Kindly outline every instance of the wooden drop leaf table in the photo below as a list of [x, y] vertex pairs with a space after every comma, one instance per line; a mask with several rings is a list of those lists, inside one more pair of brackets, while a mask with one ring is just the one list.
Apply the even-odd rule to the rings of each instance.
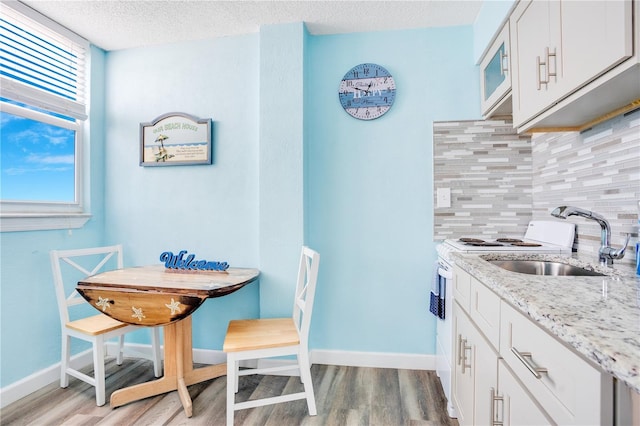
[[256, 280], [259, 275], [258, 269], [244, 268], [229, 268], [225, 271], [211, 271], [168, 269], [162, 264], [113, 270], [88, 277], [78, 282], [77, 290], [90, 304], [103, 313], [125, 323], [147, 326], [164, 326], [164, 375], [159, 379], [118, 390], [112, 393], [110, 403], [113, 408], [145, 398], [177, 390], [187, 416], [192, 417], [192, 405], [187, 386], [221, 376], [226, 375], [226, 363], [193, 368], [191, 314], [208, 298], [220, 297], [231, 293]]

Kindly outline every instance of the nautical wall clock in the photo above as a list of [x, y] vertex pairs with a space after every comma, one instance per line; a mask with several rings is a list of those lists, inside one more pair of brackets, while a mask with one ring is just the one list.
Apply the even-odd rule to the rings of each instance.
[[348, 114], [358, 119], [365, 120], [372, 120], [380, 117], [386, 113], [391, 107], [395, 101], [396, 88], [394, 80], [390, 73], [383, 67], [376, 64], [364, 63], [355, 66], [346, 73], [341, 82], [339, 90], [339, 98], [342, 106]]

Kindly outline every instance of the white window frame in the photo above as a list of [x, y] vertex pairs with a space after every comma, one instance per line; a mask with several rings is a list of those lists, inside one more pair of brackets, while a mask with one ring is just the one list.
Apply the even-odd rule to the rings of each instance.
[[[73, 122], [65, 120], [41, 112], [4, 102], [0, 106], [1, 111], [75, 131], [75, 202], [49, 202], [0, 200], [0, 232], [28, 231], [81, 228], [91, 217], [88, 207], [89, 194], [84, 172], [89, 163], [84, 154], [85, 136], [89, 134], [89, 124], [88, 115], [80, 114], [82, 117]], [[64, 114], [71, 112], [73, 117], [79, 117], [77, 102], [63, 100], [58, 96], [43, 91], [25, 84], [0, 75], [0, 95], [5, 98]], [[19, 2], [3, 0], [3, 7], [9, 7], [35, 21], [83, 46], [85, 50], [85, 69], [84, 78], [86, 110], [89, 105], [90, 47], [88, 42], [48, 18]]]

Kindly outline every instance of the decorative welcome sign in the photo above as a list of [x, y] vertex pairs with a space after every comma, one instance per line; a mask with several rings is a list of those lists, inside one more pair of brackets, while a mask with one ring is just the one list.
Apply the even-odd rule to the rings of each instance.
[[169, 269], [193, 270], [214, 271], [226, 271], [229, 267], [228, 262], [222, 262], [202, 260], [195, 260], [195, 254], [190, 254], [185, 257], [188, 252], [185, 250], [181, 250], [176, 256], [171, 252], [163, 252], [160, 256], [160, 261], [165, 263], [165, 267]]
[[140, 137], [141, 141], [140, 166], [158, 166], [208, 164], [212, 164], [212, 144], [211, 119], [201, 119], [185, 113], [174, 112], [159, 116], [150, 123], [140, 123]]

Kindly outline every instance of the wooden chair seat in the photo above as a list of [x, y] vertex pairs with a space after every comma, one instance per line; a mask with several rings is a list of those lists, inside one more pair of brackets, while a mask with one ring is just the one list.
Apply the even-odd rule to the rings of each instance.
[[296, 345], [300, 343], [298, 332], [294, 322], [292, 318], [276, 318], [268, 319], [232, 320], [229, 324], [223, 348], [224, 352], [232, 352], [271, 348]]
[[66, 323], [66, 327], [82, 333], [94, 336], [109, 333], [109, 332], [128, 326], [126, 324], [103, 314], [99, 314], [94, 316], [84, 318]]

